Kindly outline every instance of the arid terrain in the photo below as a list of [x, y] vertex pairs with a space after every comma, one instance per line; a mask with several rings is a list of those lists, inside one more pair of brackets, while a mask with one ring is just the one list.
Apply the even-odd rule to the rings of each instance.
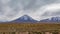
[[57, 30], [55, 31], [60, 31], [60, 24], [58, 23], [0, 23], [0, 30], [5, 29], [5, 30], [8, 29], [14, 29], [22, 31], [50, 31], [53, 30], [51, 31]]
[[14, 34], [20, 34], [18, 33], [23, 34], [43, 34], [41, 33], [46, 34], [52, 34], [50, 33], [55, 34], [60, 34], [60, 24], [58, 23], [18, 23], [12, 22], [14, 23], [0, 23], [0, 34], [2, 32], [4, 34], [11, 34], [9, 33]]

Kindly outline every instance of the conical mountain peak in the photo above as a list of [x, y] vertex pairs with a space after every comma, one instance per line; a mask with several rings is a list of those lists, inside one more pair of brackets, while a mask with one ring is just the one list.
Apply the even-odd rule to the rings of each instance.
[[30, 20], [28, 19], [32, 20], [32, 17], [31, 17], [27, 15], [24, 15], [20, 17], [22, 20]]
[[13, 21], [14, 22], [38, 22], [31, 17], [27, 15], [24, 15], [19, 18]]

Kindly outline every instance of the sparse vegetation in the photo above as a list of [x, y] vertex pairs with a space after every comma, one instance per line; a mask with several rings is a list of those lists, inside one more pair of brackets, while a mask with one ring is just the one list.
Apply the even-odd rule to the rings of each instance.
[[60, 24], [49, 24], [45, 23], [47, 24], [41, 23], [5, 23], [7, 24], [1, 23], [0, 25], [0, 29], [14, 29], [22, 31], [60, 31]]

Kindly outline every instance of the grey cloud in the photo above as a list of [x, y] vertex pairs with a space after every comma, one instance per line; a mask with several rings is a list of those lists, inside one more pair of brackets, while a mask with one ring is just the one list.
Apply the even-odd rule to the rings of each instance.
[[[21, 5], [24, 10], [28, 10], [31, 9], [36, 10], [42, 6], [47, 4], [56, 3], [60, 2], [60, 0], [12, 0], [9, 2], [9, 6], [13, 8], [15, 8], [19, 7], [19, 9]], [[18, 6], [19, 3], [20, 6]]]
[[56, 15], [59, 15], [60, 17], [60, 10], [56, 12], [52, 15], [58, 16]]
[[20, 8], [21, 6], [24, 10], [28, 10], [31, 9], [36, 10], [42, 6], [48, 4], [52, 3], [56, 3], [60, 2], [60, 0], [11, 0], [8, 4], [10, 7], [16, 9], [18, 6], [18, 9], [22, 9]]
[[36, 10], [44, 5], [54, 3], [58, 3], [59, 0], [31, 0], [33, 1], [29, 1], [31, 2], [23, 8], [27, 10], [28, 9], [33, 9], [34, 10], [35, 9]]
[[[9, 17], [11, 17], [18, 14], [17, 13], [21, 12], [20, 10], [25, 10], [22, 13], [30, 13], [31, 11], [33, 13], [35, 12], [35, 10], [39, 9], [41, 7], [47, 4], [52, 4], [52, 3], [60, 3], [60, 0], [10, 0], [8, 3], [4, 4], [1, 2], [1, 0], [0, 0], [0, 16], [1, 16], [1, 14], [5, 14], [7, 10], [5, 10], [7, 5], [11, 9], [9, 15], [7, 14], [8, 16], [7, 17], [9, 16]], [[44, 13], [42, 16], [48, 16], [49, 14], [48, 14], [49, 12]], [[59, 11], [55, 13], [55, 11], [53, 15], [59, 15], [60, 12]], [[3, 7], [5, 8], [3, 9]], [[51, 14], [52, 15], [52, 13]], [[12, 12], [12, 13], [11, 12]], [[4, 15], [3, 15], [4, 16]], [[6, 15], [5, 15], [6, 16]], [[20, 15], [19, 16], [20, 16]]]
[[46, 16], [44, 17], [49, 16], [60, 16], [60, 10], [59, 10], [55, 12], [51, 11], [53, 12], [48, 11], [41, 15], [42, 16]]

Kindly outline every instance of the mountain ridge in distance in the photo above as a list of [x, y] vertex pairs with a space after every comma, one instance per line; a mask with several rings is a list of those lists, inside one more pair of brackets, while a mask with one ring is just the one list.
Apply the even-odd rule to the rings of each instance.
[[60, 22], [60, 17], [50, 17], [52, 18], [49, 18], [45, 19], [39, 21], [41, 22]]
[[25, 15], [21, 16], [21, 17], [17, 19], [12, 21], [13, 22], [37, 22], [39, 21], [35, 20], [31, 17], [27, 15]]
[[[41, 22], [48, 23], [46, 22], [50, 23], [55, 22], [53, 23], [57, 22], [55, 23], [60, 22], [60, 17], [53, 17], [45, 19], [39, 21], [34, 19], [31, 17], [27, 15], [24, 15], [19, 18], [15, 20], [8, 22], [7, 23], [43, 23]], [[5, 23], [7, 22], [3, 22]]]

